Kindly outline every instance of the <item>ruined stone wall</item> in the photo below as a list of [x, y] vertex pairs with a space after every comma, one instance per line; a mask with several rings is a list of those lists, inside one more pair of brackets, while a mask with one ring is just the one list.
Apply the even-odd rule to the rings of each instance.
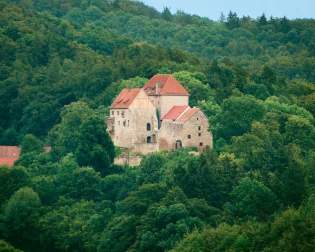
[[[156, 141], [158, 133], [158, 123], [156, 109], [145, 92], [141, 90], [139, 94], [132, 104], [129, 109], [132, 111], [132, 115], [134, 128], [133, 135], [134, 133], [133, 142], [133, 149], [136, 144], [147, 144], [147, 138], [150, 137], [153, 144]], [[149, 128], [148, 126], [149, 123]]]
[[147, 144], [148, 138], [149, 136], [152, 143], [153, 144], [157, 142], [158, 134], [158, 122], [156, 113], [156, 109], [145, 92], [141, 90], [128, 109], [110, 109], [110, 118], [108, 119], [114, 126], [110, 128], [111, 132], [112, 139], [115, 145], [119, 147], [122, 147], [141, 152], [151, 152], [152, 147], [151, 144]]
[[183, 126], [183, 130], [180, 132], [183, 145], [183, 147], [196, 147], [200, 149], [202, 149], [208, 147], [213, 148], [212, 135], [209, 131], [209, 126], [208, 121], [205, 115], [200, 111], [192, 116]]
[[212, 134], [208, 132], [209, 128], [207, 117], [201, 111], [192, 116], [187, 122], [183, 123], [175, 121], [165, 120], [161, 123], [161, 128], [159, 129], [157, 114], [157, 108], [160, 107], [161, 117], [166, 113], [174, 106], [179, 105], [179, 106], [188, 105], [189, 96], [149, 96], [142, 90], [141, 90], [128, 109], [111, 109], [108, 121], [108, 130], [115, 145], [119, 147], [128, 148], [131, 152], [146, 154], [162, 150], [172, 150], [176, 148], [176, 142], [180, 141], [182, 147], [197, 147], [201, 149], [207, 146], [213, 148], [212, 138]]
[[157, 143], [152, 143], [150, 144], [145, 143], [141, 144], [136, 144], [134, 145], [132, 150], [134, 153], [138, 153], [146, 155], [147, 154], [153, 153], [159, 151], [159, 144]]
[[183, 124], [175, 121], [165, 120], [162, 123], [160, 134], [159, 142], [161, 150], [171, 150], [176, 148], [176, 141], [180, 141], [183, 147], [196, 147], [202, 149], [208, 146], [211, 148], [213, 147], [212, 139], [212, 135], [209, 131], [209, 126], [208, 121], [204, 114], [200, 111], [194, 115], [187, 121]]
[[180, 106], [189, 105], [189, 96], [149, 96], [149, 98], [151, 102], [161, 113], [161, 117], [162, 117], [174, 106]]
[[128, 109], [111, 109], [110, 112], [110, 119], [108, 119], [112, 121], [112, 126], [109, 133], [111, 134], [112, 140], [116, 146], [127, 148], [131, 148], [132, 147], [133, 135], [134, 129], [132, 112]]
[[183, 125], [179, 123], [171, 121], [165, 120], [164, 119], [161, 126], [159, 140], [160, 150], [171, 150], [175, 149], [175, 145], [177, 140], [180, 140], [182, 134], [181, 133], [183, 129]]

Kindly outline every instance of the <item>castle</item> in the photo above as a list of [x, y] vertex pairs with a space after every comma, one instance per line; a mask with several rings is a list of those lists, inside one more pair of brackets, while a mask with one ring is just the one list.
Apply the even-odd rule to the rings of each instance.
[[196, 147], [201, 150], [207, 147], [212, 148], [213, 142], [207, 118], [199, 108], [189, 106], [189, 94], [185, 88], [171, 75], [164, 75], [160, 74], [155, 76], [146, 83], [143, 88], [123, 89], [113, 102], [110, 108], [110, 115], [107, 120], [107, 129], [115, 145], [119, 147], [126, 148], [133, 152], [145, 154], [162, 150], [172, 150], [184, 147]]

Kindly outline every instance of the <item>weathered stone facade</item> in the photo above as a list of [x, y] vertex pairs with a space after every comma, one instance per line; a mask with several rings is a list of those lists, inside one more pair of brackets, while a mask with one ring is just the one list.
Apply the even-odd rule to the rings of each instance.
[[181, 85], [181, 84], [170, 75], [156, 75], [141, 89], [124, 89], [115, 100], [112, 105], [110, 111], [110, 115], [107, 121], [107, 127], [110, 134], [115, 145], [119, 147], [126, 148], [133, 152], [145, 154], [161, 150], [171, 150], [183, 147], [196, 147], [200, 149], [207, 147], [212, 148], [212, 135], [209, 131], [209, 126], [207, 118], [200, 109], [189, 107], [189, 94]]

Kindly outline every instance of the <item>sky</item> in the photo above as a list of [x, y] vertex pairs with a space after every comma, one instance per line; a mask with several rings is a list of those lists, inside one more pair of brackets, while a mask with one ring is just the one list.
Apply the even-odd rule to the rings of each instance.
[[281, 17], [285, 16], [291, 19], [298, 18], [315, 18], [315, 0], [141, 0], [146, 4], [152, 6], [161, 11], [166, 6], [170, 8], [172, 12], [176, 12], [178, 10], [182, 10], [187, 13], [192, 14], [196, 14], [200, 16], [207, 17], [213, 20], [218, 20], [222, 12], [227, 15], [230, 10], [237, 12], [239, 16], [248, 15], [255, 18], [259, 16], [263, 13], [268, 17], [272, 16], [275, 17]]

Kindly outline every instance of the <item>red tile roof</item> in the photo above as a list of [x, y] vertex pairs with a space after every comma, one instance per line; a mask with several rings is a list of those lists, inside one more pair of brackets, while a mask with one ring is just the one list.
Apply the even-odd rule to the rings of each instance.
[[162, 120], [171, 120], [175, 121], [185, 110], [189, 108], [189, 106], [174, 106], [163, 116]]
[[118, 96], [114, 101], [112, 104], [111, 108], [114, 109], [127, 109], [131, 104], [140, 91], [140, 89], [139, 88], [136, 88], [132, 89], [123, 89]]
[[145, 92], [149, 95], [172, 95], [185, 96], [189, 96], [189, 94], [185, 88], [171, 75], [165, 74], [158, 74], [153, 77], [145, 84], [144, 88]]
[[5, 165], [6, 165], [10, 167], [14, 165], [15, 161], [19, 159], [20, 155], [20, 148], [16, 146], [0, 146], [0, 166]]
[[187, 121], [196, 113], [200, 111], [200, 109], [196, 108], [191, 108], [187, 110], [178, 118], [178, 121], [185, 123]]
[[200, 109], [196, 108], [192, 108], [188, 106], [173, 106], [164, 116], [162, 119], [163, 120], [172, 120], [177, 122], [184, 123], [190, 119], [194, 114], [200, 111]]

